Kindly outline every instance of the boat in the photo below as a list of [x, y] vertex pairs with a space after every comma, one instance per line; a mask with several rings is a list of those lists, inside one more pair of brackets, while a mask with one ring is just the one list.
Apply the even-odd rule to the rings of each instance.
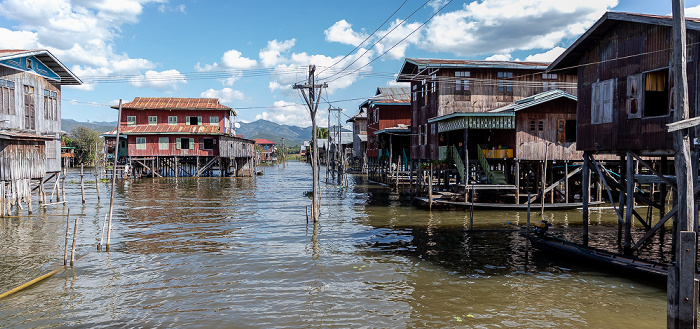
[[537, 234], [531, 233], [522, 233], [532, 244], [536, 248], [544, 252], [566, 257], [568, 259], [574, 258], [600, 268], [604, 268], [609, 270], [627, 275], [662, 283], [666, 282], [668, 271], [668, 265], [652, 261], [624, 255], [581, 245], [570, 242], [545, 232]]

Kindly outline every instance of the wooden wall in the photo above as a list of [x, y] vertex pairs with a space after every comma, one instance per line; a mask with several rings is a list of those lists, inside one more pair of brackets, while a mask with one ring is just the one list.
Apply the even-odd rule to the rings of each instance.
[[217, 116], [219, 121], [218, 120], [219, 131], [223, 134], [230, 133], [230, 127], [227, 126], [230, 110], [226, 109], [227, 110], [145, 110], [123, 109], [122, 112], [122, 117], [120, 121], [122, 128], [126, 127], [127, 116], [136, 116], [136, 125], [148, 125], [148, 116], [157, 116], [157, 125], [168, 125], [168, 116], [177, 116], [177, 125], [187, 125], [186, 117], [191, 116], [202, 116], [202, 125], [210, 125], [210, 116]]
[[[400, 124], [410, 127], [411, 123], [411, 105], [407, 103], [403, 105], [388, 105], [376, 104], [373, 108], [372, 106], [368, 109], [367, 140], [368, 138], [367, 149], [367, 157], [377, 157], [379, 148], [378, 141], [375, 136], [376, 132], [387, 128], [396, 127]], [[375, 110], [379, 112], [379, 121], [375, 122], [374, 117]], [[374, 143], [370, 142], [374, 139]]]
[[[618, 22], [593, 46], [588, 48], [580, 59], [578, 64], [587, 64], [578, 69], [579, 88], [578, 93], [578, 149], [581, 150], [613, 153], [626, 150], [634, 150], [638, 152], [673, 149], [672, 134], [665, 132], [665, 125], [673, 120], [672, 115], [642, 118], [627, 118], [627, 77], [631, 75], [666, 68], [672, 63], [672, 27], [628, 22]], [[614, 94], [612, 98], [613, 118], [611, 123], [591, 124], [592, 92], [592, 84], [596, 82], [615, 79]], [[697, 56], [700, 46], [694, 42], [700, 40], [699, 31], [688, 30], [689, 49], [688, 54], [688, 77], [691, 114], [696, 113], [697, 105], [696, 79], [697, 69]]]
[[[516, 158], [524, 160], [545, 160], [545, 152], [547, 160], [582, 160], [583, 151], [576, 151], [576, 142], [560, 142], [559, 136], [559, 120], [576, 120], [576, 101], [561, 98], [545, 103], [541, 104], [516, 112], [516, 133], [515, 154]], [[535, 132], [531, 132], [531, 122], [535, 121]], [[539, 131], [539, 122], [543, 122], [543, 131]]]
[[[36, 179], [44, 177], [46, 170], [46, 159], [44, 150], [45, 146], [43, 141], [5, 140], [0, 140], [0, 180], [4, 181], [22, 179]], [[60, 160], [60, 151], [58, 156]]]
[[219, 153], [221, 157], [234, 158], [252, 158], [255, 153], [254, 147], [254, 143], [251, 141], [234, 137], [225, 136], [221, 136], [219, 143]]
[[[220, 136], [216, 135], [174, 135], [128, 135], [128, 155], [132, 157], [170, 156], [219, 156], [219, 142]], [[193, 149], [183, 150], [176, 147], [177, 138], [193, 138], [194, 142]], [[211, 150], [202, 149], [202, 140], [205, 139], [214, 139], [216, 142]], [[136, 150], [136, 137], [141, 138], [146, 138], [146, 150]], [[163, 150], [159, 149], [159, 137], [169, 137], [168, 150]]]

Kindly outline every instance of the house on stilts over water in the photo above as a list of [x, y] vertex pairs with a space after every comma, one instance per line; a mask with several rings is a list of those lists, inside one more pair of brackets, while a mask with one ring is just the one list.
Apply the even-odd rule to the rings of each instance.
[[[149, 176], [168, 177], [235, 176], [253, 176], [255, 172], [255, 142], [235, 135], [234, 124], [235, 110], [220, 104], [218, 99], [202, 98], [180, 98], [138, 97], [131, 102], [122, 104], [120, 122], [120, 143], [117, 157], [117, 163], [127, 164], [128, 174], [137, 177]], [[116, 127], [113, 131], [104, 134], [107, 145], [114, 145], [117, 131]]]
[[21, 206], [20, 202], [28, 203], [31, 213], [31, 202], [32, 180], [39, 184], [40, 202], [44, 200], [43, 183], [53, 178], [58, 181], [61, 170], [61, 88], [65, 85], [79, 85], [83, 82], [59, 61], [56, 57], [47, 50], [0, 50], [0, 215], [9, 214], [9, 204]]
[[[676, 208], [667, 209], [666, 203], [667, 195], [675, 189], [674, 165], [668, 159], [674, 155], [673, 136], [665, 127], [673, 121], [674, 104], [673, 53], [672, 17], [625, 13], [607, 12], [548, 67], [548, 71], [560, 74], [576, 74], [578, 78], [577, 137], [579, 150], [584, 152], [584, 179], [593, 175], [604, 178], [606, 194], [612, 202], [618, 218], [618, 239], [622, 239], [625, 253], [634, 253], [653, 237], [676, 212]], [[687, 36], [687, 74], [690, 117], [699, 115], [698, 90], [700, 43], [700, 19], [687, 18], [686, 22]], [[584, 181], [583, 240], [588, 242], [588, 191], [589, 181]], [[693, 166], [697, 175], [697, 127], [690, 130], [692, 144]], [[619, 171], [611, 170], [601, 157], [615, 157]], [[646, 207], [648, 211], [640, 211], [640, 205]], [[678, 236], [674, 235], [674, 247]]]
[[[407, 58], [396, 81], [411, 83], [411, 172], [418, 172], [418, 183], [425, 187], [426, 175], [435, 176], [435, 186], [444, 191], [452, 191], [451, 201], [476, 202], [485, 205], [506, 204], [515, 205], [527, 203], [527, 193], [531, 193], [531, 201], [546, 200], [548, 207], [575, 206], [573, 185], [580, 182], [581, 152], [577, 151], [576, 118], [577, 87], [575, 75], [545, 72], [549, 63], [496, 61], [424, 59]], [[433, 163], [434, 173], [427, 172], [429, 163]]]

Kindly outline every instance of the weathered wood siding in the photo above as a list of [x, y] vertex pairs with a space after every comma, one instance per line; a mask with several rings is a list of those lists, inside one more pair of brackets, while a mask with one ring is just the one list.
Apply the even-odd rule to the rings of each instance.
[[[546, 155], [547, 160], [582, 160], [583, 151], [576, 151], [576, 142], [561, 142], [559, 124], [559, 120], [576, 120], [576, 102], [569, 99], [560, 99], [531, 107], [527, 109], [516, 112], [516, 133], [515, 154], [516, 158], [523, 160], [544, 160]], [[536, 131], [532, 132], [531, 125], [534, 120]], [[539, 122], [543, 122], [543, 131], [539, 131]]]
[[[438, 110], [438, 95], [437, 88], [434, 92], [420, 81], [411, 81], [411, 88], [411, 158], [420, 160], [437, 159], [439, 151], [437, 145], [437, 123], [428, 123], [429, 119], [437, 116]], [[427, 132], [427, 143], [421, 140], [421, 131]]]
[[239, 138], [235, 137], [225, 136], [221, 136], [219, 143], [219, 154], [221, 157], [232, 158], [251, 158], [255, 155], [254, 145], [253, 141]]
[[36, 179], [44, 177], [46, 170], [45, 146], [43, 141], [4, 140], [0, 140], [0, 180], [4, 181], [22, 179]]
[[[628, 118], [627, 111], [628, 76], [651, 71], [669, 68], [672, 61], [672, 28], [665, 26], [626, 22], [619, 22], [609, 29], [604, 36], [593, 47], [589, 47], [580, 59], [578, 64], [582, 65], [578, 70], [579, 87], [578, 92], [578, 139], [577, 148], [581, 150], [614, 153], [626, 150], [635, 150], [639, 152], [658, 150], [669, 150], [673, 148], [672, 134], [665, 132], [665, 125], [673, 121], [672, 114], [652, 117]], [[612, 122], [592, 124], [592, 87], [594, 82], [614, 80], [614, 94], [612, 98]], [[691, 114], [697, 113], [697, 56], [700, 45], [694, 42], [700, 40], [699, 31], [688, 30], [689, 47], [688, 52], [688, 77]]]

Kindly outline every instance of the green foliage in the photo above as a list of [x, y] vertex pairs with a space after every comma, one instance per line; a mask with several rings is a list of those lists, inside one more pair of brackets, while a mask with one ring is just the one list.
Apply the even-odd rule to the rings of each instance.
[[317, 138], [322, 139], [328, 139], [329, 134], [328, 133], [328, 129], [326, 128], [321, 127], [317, 127]]
[[99, 155], [94, 153], [96, 152], [96, 144], [98, 153], [103, 147], [103, 142], [98, 132], [90, 128], [82, 126], [78, 126], [71, 131], [69, 139], [71, 140], [72, 146], [76, 147], [75, 152], [76, 162], [79, 164], [86, 164], [93, 163]]

